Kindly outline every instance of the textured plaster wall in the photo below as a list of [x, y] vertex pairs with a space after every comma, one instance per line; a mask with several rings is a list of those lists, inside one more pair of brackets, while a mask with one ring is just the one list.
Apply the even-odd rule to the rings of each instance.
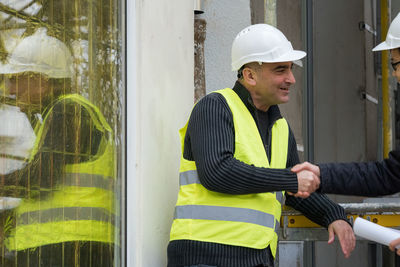
[[238, 0], [234, 1], [230, 0], [204, 0], [203, 4], [204, 14], [199, 16], [207, 21], [207, 30], [204, 49], [205, 57], [206, 91], [209, 92], [228, 87], [233, 87], [236, 77], [236, 73], [231, 70], [231, 47], [233, 39], [239, 31], [251, 24], [250, 11], [250, 5], [249, 0]]

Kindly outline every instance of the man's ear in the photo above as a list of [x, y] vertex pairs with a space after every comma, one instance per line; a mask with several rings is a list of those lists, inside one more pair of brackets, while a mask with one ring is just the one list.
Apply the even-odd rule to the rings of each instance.
[[244, 82], [252, 86], [255, 86], [256, 84], [256, 75], [257, 75], [254, 69], [247, 67], [245, 67], [242, 72]]

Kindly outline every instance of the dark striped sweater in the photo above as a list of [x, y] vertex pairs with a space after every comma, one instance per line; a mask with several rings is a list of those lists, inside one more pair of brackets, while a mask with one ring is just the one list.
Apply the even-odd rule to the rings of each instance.
[[[229, 194], [246, 194], [285, 190], [291, 192], [297, 192], [297, 175], [288, 169], [299, 162], [296, 143], [293, 133], [289, 130], [289, 142], [287, 164], [287, 169], [275, 169], [261, 168], [246, 164], [234, 158], [235, 144], [235, 137], [232, 113], [226, 101], [222, 95], [217, 93], [211, 93], [201, 99], [193, 109], [190, 117], [184, 145], [184, 159], [195, 160], [200, 180], [203, 186], [209, 190]], [[168, 267], [187, 266], [195, 264], [204, 264], [221, 267], [252, 267], [260, 264], [271, 265], [272, 258], [269, 247], [261, 250], [220, 244], [187, 240], [176, 240], [170, 242], [168, 246]], [[327, 227], [332, 222], [338, 219], [346, 219], [344, 211], [340, 206], [328, 199], [325, 195], [315, 193], [306, 199], [297, 198], [286, 194], [286, 204], [300, 211], [313, 221], [322, 226]], [[233, 89], [237, 93], [251, 113], [257, 125], [269, 159], [271, 148], [271, 129], [275, 121], [281, 117], [278, 106], [271, 106], [267, 112], [259, 111], [253, 106], [249, 92], [237, 81]]]

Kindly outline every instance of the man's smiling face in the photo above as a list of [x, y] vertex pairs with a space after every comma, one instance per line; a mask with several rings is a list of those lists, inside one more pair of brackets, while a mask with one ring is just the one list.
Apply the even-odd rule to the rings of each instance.
[[256, 73], [256, 79], [257, 83], [256, 87], [255, 94], [259, 99], [264, 104], [268, 106], [285, 103], [289, 101], [289, 89], [291, 85], [295, 84], [295, 79], [293, 75], [292, 70], [293, 62], [282, 62], [280, 63], [263, 63], [262, 65]]

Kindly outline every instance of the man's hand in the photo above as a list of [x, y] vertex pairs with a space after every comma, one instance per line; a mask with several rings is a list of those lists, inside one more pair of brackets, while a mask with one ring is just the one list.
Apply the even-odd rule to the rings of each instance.
[[345, 258], [348, 258], [353, 250], [354, 250], [356, 242], [356, 239], [353, 231], [352, 228], [346, 221], [342, 220], [336, 220], [330, 224], [328, 228], [329, 236], [328, 244], [334, 243], [333, 242], [335, 238], [335, 234], [337, 235]]
[[400, 257], [400, 249], [396, 249], [396, 247], [400, 245], [400, 238], [399, 238], [397, 239], [396, 239], [390, 242], [389, 246], [390, 250], [394, 251], [396, 250], [397, 255], [399, 255]]
[[314, 174], [313, 172], [306, 170], [302, 170], [297, 173], [298, 185], [298, 192], [295, 194], [288, 192], [291, 195], [298, 197], [306, 198], [310, 196], [310, 194], [314, 192], [319, 187], [320, 181], [319, 177]]
[[320, 184], [320, 180], [319, 176], [320, 174], [319, 167], [308, 162], [303, 162], [305, 163], [295, 165], [291, 170], [292, 172], [296, 172], [297, 173], [298, 183], [298, 192], [294, 194], [287, 192], [291, 195], [298, 197], [306, 198], [310, 196], [311, 193], [318, 189], [318, 188]]

